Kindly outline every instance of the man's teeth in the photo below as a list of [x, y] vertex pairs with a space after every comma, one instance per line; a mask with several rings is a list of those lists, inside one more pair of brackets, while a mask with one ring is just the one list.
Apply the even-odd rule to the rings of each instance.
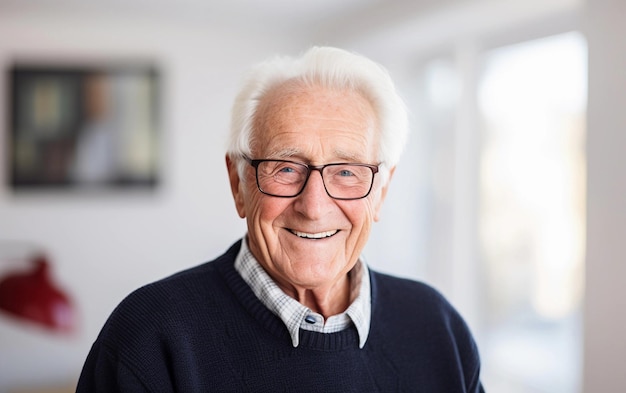
[[304, 238], [315, 239], [319, 239], [328, 237], [332, 236], [338, 232], [338, 230], [327, 231], [323, 232], [315, 233], [308, 233], [292, 230], [293, 233], [299, 237]]

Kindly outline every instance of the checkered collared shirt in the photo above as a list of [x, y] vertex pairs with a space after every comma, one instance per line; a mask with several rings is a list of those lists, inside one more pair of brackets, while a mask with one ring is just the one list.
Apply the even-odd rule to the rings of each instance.
[[350, 305], [343, 313], [331, 316], [327, 320], [320, 314], [314, 312], [283, 292], [273, 280], [265, 271], [249, 250], [245, 237], [238, 255], [235, 261], [235, 268], [250, 287], [263, 304], [279, 317], [286, 326], [292, 339], [293, 346], [297, 347], [299, 343], [299, 329], [327, 333], [333, 333], [348, 328], [352, 322], [359, 333], [359, 347], [363, 348], [368, 337], [371, 317], [371, 300], [369, 272], [366, 264], [360, 259], [350, 272]]

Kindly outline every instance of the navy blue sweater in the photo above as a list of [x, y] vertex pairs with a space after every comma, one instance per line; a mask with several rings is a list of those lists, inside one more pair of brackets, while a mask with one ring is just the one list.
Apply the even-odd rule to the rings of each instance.
[[110, 316], [88, 355], [78, 385], [77, 392], [302, 392], [396, 392], [403, 391], [426, 392], [481, 392], [479, 355], [470, 333], [461, 317], [437, 291], [421, 283], [371, 272], [372, 316], [370, 335], [364, 348], [359, 350], [358, 334], [354, 327], [336, 333], [326, 334], [300, 330], [300, 346], [294, 348], [287, 330], [281, 320], [262, 304], [234, 268], [234, 260], [240, 247], [239, 241], [219, 258], [144, 287], [129, 295]]

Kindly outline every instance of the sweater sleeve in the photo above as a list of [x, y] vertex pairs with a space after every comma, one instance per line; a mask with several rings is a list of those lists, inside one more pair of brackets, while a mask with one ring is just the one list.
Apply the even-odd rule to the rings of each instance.
[[[480, 361], [481, 360], [477, 359], [477, 362], [473, 370], [473, 374], [472, 378], [468, 381], [469, 383], [467, 390], [467, 392], [472, 393], [486, 393], [480, 379]], [[476, 357], [478, 358], [477, 354]]]
[[159, 311], [163, 308], [167, 309], [171, 308], [163, 305], [163, 297], [154, 295], [154, 291], [147, 286], [134, 292], [122, 301], [109, 317], [89, 352], [79, 379], [77, 392], [103, 393], [118, 392], [161, 392], [165, 393], [173, 391], [169, 370], [169, 344], [164, 336], [160, 323], [163, 319]]
[[124, 363], [116, 358], [100, 341], [96, 341], [91, 350], [83, 367], [77, 387], [76, 393], [104, 393], [129, 392], [138, 393], [150, 391]]
[[451, 334], [452, 338], [456, 343], [458, 354], [458, 360], [461, 367], [461, 371], [464, 376], [467, 393], [484, 393], [484, 389], [481, 382], [480, 377], [481, 364], [479, 352], [475, 341], [467, 324], [458, 312], [446, 301], [450, 316], [455, 322], [452, 324], [456, 327], [450, 329], [454, 332]]

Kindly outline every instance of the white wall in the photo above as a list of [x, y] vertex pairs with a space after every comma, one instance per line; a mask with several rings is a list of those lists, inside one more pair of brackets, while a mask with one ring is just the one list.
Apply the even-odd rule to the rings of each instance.
[[623, 107], [626, 103], [626, 52], [626, 26], [623, 21], [626, 14], [626, 3], [621, 0], [587, 0], [587, 30], [589, 49], [589, 93], [587, 149], [588, 169], [588, 218], [586, 279], [584, 392], [623, 392], [626, 385], [626, 341], [623, 336], [626, 331], [626, 279], [626, 162], [626, 112]]

